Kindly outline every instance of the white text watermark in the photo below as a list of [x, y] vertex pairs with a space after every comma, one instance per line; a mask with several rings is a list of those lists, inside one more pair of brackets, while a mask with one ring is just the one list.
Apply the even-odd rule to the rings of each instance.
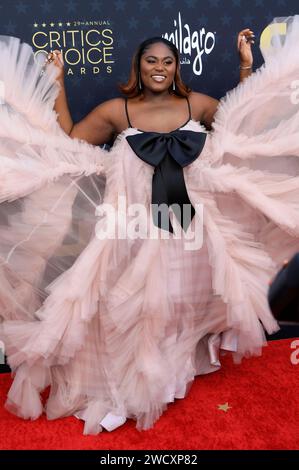
[[[203, 204], [197, 204], [194, 206], [195, 214], [192, 218], [192, 206], [189, 204], [183, 205], [183, 210], [178, 204], [172, 204], [171, 209], [165, 204], [155, 205], [151, 205], [150, 210], [144, 205], [139, 203], [127, 204], [126, 196], [119, 196], [116, 206], [106, 203], [99, 205], [96, 209], [96, 214], [100, 219], [96, 225], [96, 237], [101, 240], [110, 239], [128, 239], [132, 240], [141, 239], [150, 239], [154, 240], [159, 239], [184, 239], [184, 249], [189, 251], [201, 249], [203, 242]], [[153, 218], [160, 221], [159, 227], [153, 223]]]

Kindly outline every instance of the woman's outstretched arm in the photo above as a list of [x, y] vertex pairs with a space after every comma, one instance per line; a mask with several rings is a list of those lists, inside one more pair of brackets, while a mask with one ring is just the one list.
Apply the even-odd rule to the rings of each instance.
[[[200, 93], [192, 92], [190, 95], [190, 99], [194, 116], [194, 118], [202, 123], [209, 130], [211, 129], [214, 118], [219, 102], [215, 99], [209, 96]], [[237, 47], [240, 59], [240, 82], [241, 82], [252, 74], [253, 57], [251, 48], [254, 41], [254, 34], [252, 30], [247, 28], [239, 32], [237, 39]]]
[[237, 39], [237, 48], [239, 53], [240, 61], [240, 83], [245, 79], [251, 75], [252, 71], [253, 61], [252, 49], [252, 44], [254, 44], [254, 39], [255, 37], [253, 31], [248, 28], [239, 32]]
[[53, 62], [58, 72], [56, 79], [60, 86], [60, 90], [55, 102], [54, 109], [58, 116], [58, 121], [61, 127], [65, 133], [69, 135], [72, 129], [74, 124], [70, 113], [66, 94], [64, 80], [64, 64], [61, 53], [58, 49], [54, 51], [49, 53], [47, 58], [46, 63], [50, 63]]
[[54, 108], [58, 116], [57, 119], [61, 128], [67, 134], [72, 138], [76, 138], [87, 141], [89, 143], [96, 145], [100, 145], [110, 141], [115, 133], [115, 128], [114, 121], [119, 112], [120, 99], [109, 100], [99, 105], [95, 108], [85, 117], [77, 123], [74, 123], [70, 112], [64, 82], [64, 65], [60, 51], [56, 50], [51, 55], [50, 53], [48, 63], [53, 61], [58, 70], [57, 80], [60, 86], [60, 91], [55, 103]]

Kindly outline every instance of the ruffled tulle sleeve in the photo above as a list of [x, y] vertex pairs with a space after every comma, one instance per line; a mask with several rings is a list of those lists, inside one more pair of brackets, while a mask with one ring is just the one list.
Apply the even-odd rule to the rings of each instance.
[[16, 38], [0, 35], [0, 51], [1, 63], [5, 65], [0, 68], [0, 268], [0, 308], [2, 318], [30, 319], [47, 295], [45, 288], [52, 280], [69, 268], [86, 245], [96, 223], [94, 215], [97, 205], [102, 201], [105, 188], [105, 175], [109, 152], [79, 140], [70, 138], [60, 127], [54, 107], [55, 100], [59, 92], [59, 85], [56, 79], [56, 70], [53, 64], [44, 69], [42, 60], [34, 60], [34, 55], [30, 46]]
[[[265, 60], [264, 65], [222, 99], [216, 114], [211, 136], [211, 151], [215, 171], [206, 170], [209, 175], [209, 189], [227, 197], [223, 199], [221, 212], [237, 223], [247, 220], [244, 230], [254, 232], [256, 238], [261, 241], [276, 262], [278, 269], [283, 259], [288, 257], [298, 250], [299, 222], [299, 86], [298, 78], [299, 74], [298, 45], [299, 41], [299, 15], [287, 18], [277, 18], [273, 20], [273, 32], [282, 34], [274, 34], [271, 44], [261, 49]], [[252, 212], [250, 217], [244, 208], [240, 211], [234, 202], [240, 198]]]
[[1, 98], [0, 119], [0, 147], [1, 161], [0, 184], [0, 201], [9, 200], [23, 196], [41, 187], [46, 183], [55, 180], [64, 174], [75, 175], [81, 174], [104, 173], [104, 168], [107, 152], [86, 142], [71, 138], [65, 134], [59, 125], [54, 107], [55, 100], [59, 92], [59, 85], [55, 78], [57, 72], [53, 64], [44, 69], [43, 65], [40, 60], [36, 62], [30, 46], [13, 37], [0, 36], [0, 51], [1, 61], [6, 65], [0, 69]]
[[243, 355], [256, 353], [263, 341], [260, 331], [260, 321], [270, 335], [277, 328], [267, 302], [267, 293], [270, 281], [283, 262], [299, 250], [299, 105], [298, 94], [299, 60], [298, 55], [299, 33], [299, 16], [291, 18], [274, 20], [274, 23], [285, 23], [286, 35], [274, 39], [271, 49], [264, 49], [265, 64], [221, 100], [206, 147], [207, 162], [197, 159], [186, 175], [191, 202], [200, 201], [204, 209], [203, 221], [206, 228], [210, 259], [213, 269], [213, 291], [223, 298], [227, 304], [232, 328], [238, 337], [238, 353]]
[[215, 157], [220, 162], [230, 162], [238, 166], [248, 166], [253, 169], [260, 169], [293, 175], [299, 173], [299, 107], [298, 90], [299, 64], [298, 56], [299, 26], [299, 16], [288, 18], [274, 19], [274, 23], [286, 23], [286, 35], [273, 38], [272, 47], [261, 49], [266, 63], [237, 87], [227, 94], [220, 104], [215, 117], [213, 138]]

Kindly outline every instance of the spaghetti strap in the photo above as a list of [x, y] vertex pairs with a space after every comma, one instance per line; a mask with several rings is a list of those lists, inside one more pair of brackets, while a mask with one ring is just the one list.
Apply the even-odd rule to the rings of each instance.
[[125, 110], [128, 123], [128, 125], [131, 129], [133, 126], [131, 124], [129, 117], [128, 111], [127, 104], [128, 99], [126, 97], [125, 99]]
[[191, 109], [190, 103], [188, 97], [189, 96], [186, 96], [187, 104], [188, 102], [189, 117], [189, 121], [192, 120]]

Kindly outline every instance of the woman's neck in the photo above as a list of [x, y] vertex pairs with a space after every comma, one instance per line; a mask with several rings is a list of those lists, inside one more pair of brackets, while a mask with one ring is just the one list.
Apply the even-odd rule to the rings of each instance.
[[148, 102], [146, 101], [155, 102], [166, 102], [172, 100], [174, 96], [173, 94], [169, 93], [169, 91], [167, 89], [165, 92], [161, 92], [157, 93], [151, 91], [151, 90], [146, 89], [144, 90], [143, 91], [143, 97], [140, 99], [143, 101]]

